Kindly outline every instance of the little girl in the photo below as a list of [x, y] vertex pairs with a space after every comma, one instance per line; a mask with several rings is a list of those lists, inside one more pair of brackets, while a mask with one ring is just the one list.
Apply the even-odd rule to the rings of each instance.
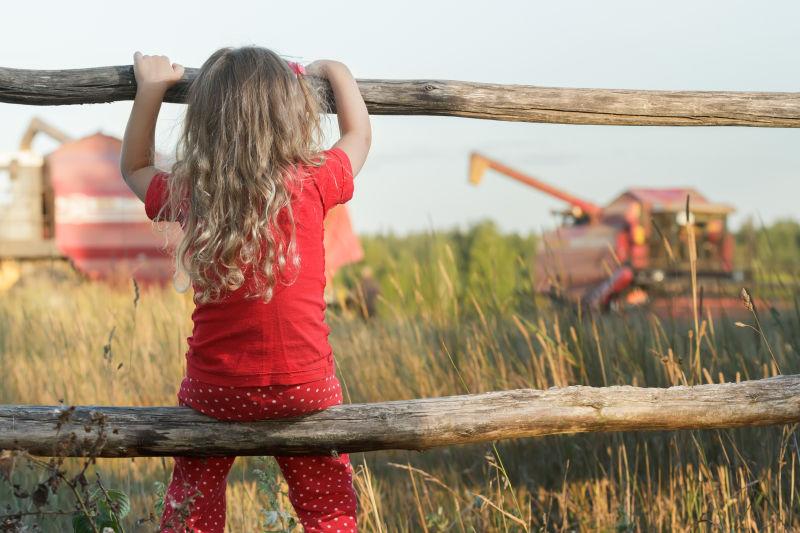
[[[154, 220], [181, 222], [184, 234], [176, 249], [176, 284], [194, 289], [193, 333], [188, 339], [187, 371], [178, 391], [178, 402], [219, 420], [244, 421], [299, 416], [343, 402], [325, 322], [323, 222], [327, 210], [352, 198], [354, 177], [364, 164], [372, 140], [368, 113], [355, 81], [345, 65], [332, 61], [317, 61], [307, 66], [306, 73], [328, 79], [333, 92], [341, 137], [330, 150], [321, 151], [320, 100], [304, 78], [303, 68], [259, 47], [218, 49], [203, 65], [188, 91], [185, 123], [171, 174], [154, 167], [154, 128], [165, 91], [182, 77], [184, 69], [164, 56], [133, 55], [137, 91], [123, 140], [121, 171], [126, 183], [145, 204], [146, 215]], [[289, 486], [289, 498], [306, 532], [355, 532], [357, 503], [348, 455], [331, 456], [275, 457]], [[235, 456], [208, 458], [176, 457], [160, 531], [224, 532], [226, 479]]]

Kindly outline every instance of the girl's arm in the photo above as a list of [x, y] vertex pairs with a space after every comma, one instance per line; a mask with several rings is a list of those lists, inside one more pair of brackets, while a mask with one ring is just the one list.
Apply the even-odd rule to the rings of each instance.
[[338, 61], [321, 60], [311, 63], [306, 69], [307, 74], [325, 78], [329, 81], [333, 92], [336, 107], [341, 139], [335, 143], [334, 147], [341, 148], [349, 157], [353, 171], [353, 177], [359, 172], [365, 161], [371, 145], [371, 129], [368, 111], [362, 97], [355, 80], [347, 67]]
[[137, 85], [137, 91], [123, 139], [120, 167], [123, 178], [131, 190], [143, 201], [152, 177], [159, 171], [154, 165], [155, 145], [155, 125], [165, 92], [183, 76], [184, 70], [181, 65], [171, 63], [166, 56], [145, 56], [137, 51], [134, 55], [134, 69]]

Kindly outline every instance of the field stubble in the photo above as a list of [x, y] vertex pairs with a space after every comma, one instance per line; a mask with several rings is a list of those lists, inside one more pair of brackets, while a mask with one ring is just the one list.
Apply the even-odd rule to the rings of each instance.
[[[800, 498], [797, 471], [800, 456], [794, 427], [558, 436], [419, 452], [352, 454], [361, 509], [359, 518], [363, 531], [780, 531], [800, 528]], [[743, 380], [798, 372], [797, 350], [800, 333], [797, 309], [761, 313], [760, 322], [698, 316], [698, 321], [665, 320], [644, 312], [595, 317], [530, 299], [535, 304], [513, 309], [491, 299], [455, 294], [446, 269], [433, 267], [425, 276], [443, 276], [430, 293], [398, 290], [382, 297], [380, 317], [366, 321], [343, 309], [329, 312], [332, 342], [347, 402], [370, 402], [530, 387], [624, 384], [662, 386]], [[190, 333], [191, 298], [167, 288], [112, 288], [99, 284], [38, 281], [13, 288], [0, 299], [0, 402], [19, 404], [172, 405], [184, 368], [185, 339]], [[126, 526], [129, 531], [153, 531], [153, 520], [135, 524], [155, 511], [157, 483], [168, 483], [172, 465], [170, 459], [138, 458], [129, 460], [101, 459], [89, 470], [101, 473], [105, 485], [129, 493], [133, 506]], [[239, 458], [228, 480], [228, 531], [262, 531], [267, 511], [292, 512], [285, 495], [260, 491], [256, 469], [265, 470], [260, 458]], [[0, 483], [0, 502], [14, 510], [32, 510], [30, 501], [13, 497], [7, 483]], [[16, 482], [36, 485], [37, 473], [18, 464], [12, 473]], [[48, 509], [70, 508], [70, 495], [60, 493], [50, 498]], [[43, 520], [45, 531], [68, 529], [69, 517]], [[77, 459], [65, 464], [78, 469]]]

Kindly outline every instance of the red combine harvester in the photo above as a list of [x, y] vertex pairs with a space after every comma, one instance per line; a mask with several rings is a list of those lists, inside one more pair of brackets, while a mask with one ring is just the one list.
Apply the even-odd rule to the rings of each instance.
[[[0, 273], [0, 288], [8, 287], [20, 277], [19, 265], [45, 259], [61, 259], [69, 261], [77, 270], [89, 278], [110, 281], [129, 281], [131, 277], [142, 283], [165, 283], [172, 279], [173, 264], [163, 245], [175, 243], [180, 230], [171, 223], [163, 234], [155, 230], [145, 214], [143, 204], [126, 186], [119, 171], [121, 139], [100, 133], [74, 140], [64, 133], [35, 118], [24, 135], [18, 151], [0, 155], [0, 257], [3, 267]], [[337, 268], [363, 258], [363, 250], [352, 228], [347, 210], [343, 205], [331, 210], [325, 220], [326, 272], [329, 283]], [[62, 144], [45, 157], [32, 151], [32, 141], [39, 134], [46, 134]]]
[[[693, 228], [697, 251], [696, 264], [698, 285], [703, 287], [706, 304], [714, 308], [714, 298], [726, 305], [732, 300], [725, 296], [744, 275], [733, 268], [734, 239], [727, 227], [727, 216], [735, 210], [727, 205], [710, 202], [693, 188], [628, 189], [603, 208], [583, 200], [530, 176], [477, 153], [472, 153], [470, 163], [470, 182], [477, 185], [488, 168], [568, 203], [570, 208], [557, 212], [562, 218], [560, 227], [542, 236], [536, 262], [537, 290], [557, 298], [583, 304], [596, 309], [607, 309], [611, 304], [636, 305], [668, 302], [673, 312], [690, 302], [690, 274], [689, 225]], [[687, 219], [687, 195], [690, 199], [690, 211]]]

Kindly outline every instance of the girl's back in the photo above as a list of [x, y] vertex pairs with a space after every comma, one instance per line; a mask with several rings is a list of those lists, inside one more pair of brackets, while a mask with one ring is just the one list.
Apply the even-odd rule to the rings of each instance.
[[[300, 258], [300, 268], [279, 275], [268, 303], [257, 297], [256, 268], [245, 268], [245, 282], [241, 287], [224, 295], [219, 301], [198, 302], [192, 316], [194, 326], [187, 353], [187, 376], [213, 384], [246, 386], [301, 383], [323, 378], [333, 373], [333, 355], [328, 340], [329, 329], [324, 319], [325, 258], [323, 246], [323, 219], [329, 209], [350, 199], [353, 193], [353, 175], [348, 155], [338, 147], [322, 153], [320, 165], [301, 165], [298, 169], [298, 180], [291, 197], [297, 252]], [[157, 220], [168, 199], [168, 174], [160, 173], [152, 180], [145, 197], [145, 210], [151, 219]]]
[[[308, 73], [327, 79], [334, 94], [341, 136], [330, 151], [318, 148], [320, 103], [299, 71], [271, 51], [258, 47], [217, 50], [204, 64], [189, 89], [183, 135], [171, 174], [154, 167], [154, 126], [165, 93], [183, 74], [183, 68], [162, 56], [134, 55], [137, 92], [123, 142], [121, 173], [130, 187], [145, 203], [146, 212], [152, 220], [178, 220], [184, 233], [175, 253], [177, 279], [187, 279], [194, 291], [193, 334], [188, 338], [187, 371], [177, 395], [179, 404], [224, 421], [247, 421], [296, 416], [328, 408], [343, 402], [325, 322], [323, 220], [330, 207], [348, 201], [353, 193], [353, 179], [363, 164], [371, 143], [370, 119], [354, 78], [343, 64], [329, 61], [311, 63]], [[356, 531], [357, 504], [348, 454], [327, 456], [275, 457], [290, 488], [290, 499], [306, 531]], [[177, 457], [165, 500], [161, 531], [223, 532], [225, 522], [225, 491], [227, 475], [235, 457], [194, 458]]]

